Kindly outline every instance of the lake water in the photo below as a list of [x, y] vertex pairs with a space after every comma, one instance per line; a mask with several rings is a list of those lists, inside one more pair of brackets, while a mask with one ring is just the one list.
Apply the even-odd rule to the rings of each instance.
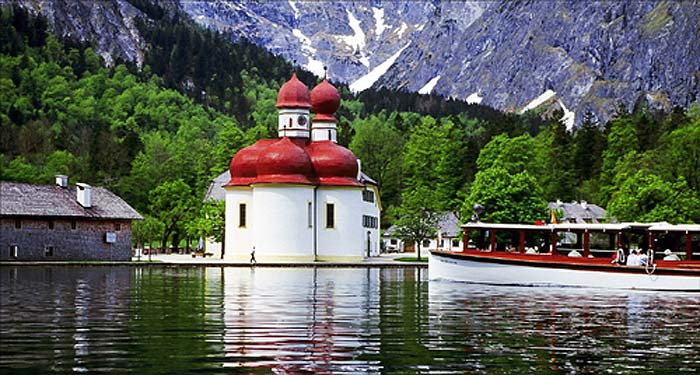
[[301, 373], [427, 373], [512, 374], [613, 373], [617, 374], [662, 373], [696, 373], [700, 371], [700, 294], [620, 292], [559, 288], [499, 287], [447, 282], [428, 282], [426, 269], [371, 268], [367, 269], [305, 268], [99, 267], [4, 267], [0, 267], [0, 374], [91, 373], [176, 374]]

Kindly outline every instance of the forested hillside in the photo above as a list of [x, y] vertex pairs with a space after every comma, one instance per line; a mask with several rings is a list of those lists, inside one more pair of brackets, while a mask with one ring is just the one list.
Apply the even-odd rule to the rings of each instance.
[[[0, 179], [50, 184], [55, 174], [67, 174], [73, 182], [86, 182], [112, 189], [148, 218], [136, 227], [136, 240], [165, 239], [173, 242], [219, 231], [221, 206], [201, 203], [210, 179], [224, 171], [236, 151], [260, 138], [276, 136], [277, 113], [274, 105], [280, 84], [290, 77], [294, 67], [248, 43], [229, 44], [223, 36], [195, 27], [172, 12], [140, 4], [149, 16], [138, 25], [149, 45], [142, 67], [120, 64], [107, 68], [90, 46], [55, 37], [45, 19], [31, 15], [17, 6], [0, 9]], [[476, 202], [487, 206], [486, 219], [508, 222], [525, 222], [547, 218], [544, 209], [546, 201], [584, 199], [608, 207], [610, 214], [621, 220], [666, 220], [672, 222], [700, 221], [700, 106], [668, 113], [654, 112], [641, 108], [631, 114], [623, 111], [609, 124], [595, 124], [587, 121], [571, 135], [559, 121], [542, 122], [536, 114], [515, 115], [439, 97], [387, 91], [365, 91], [357, 98], [345, 87], [339, 86], [344, 101], [339, 112], [340, 138], [362, 161], [363, 171], [381, 183], [384, 227], [411, 210], [425, 208], [435, 211], [462, 210], [465, 219]], [[318, 81], [310, 74], [298, 70], [301, 79], [311, 88]], [[401, 202], [421, 202], [419, 208], [407, 203]]]

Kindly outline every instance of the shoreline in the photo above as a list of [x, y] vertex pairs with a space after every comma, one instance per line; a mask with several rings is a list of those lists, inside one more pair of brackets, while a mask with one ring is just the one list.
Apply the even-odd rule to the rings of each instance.
[[21, 266], [104, 266], [169, 267], [205, 267], [270, 268], [405, 268], [409, 267], [428, 268], [428, 262], [395, 261], [395, 259], [406, 255], [390, 255], [386, 254], [376, 257], [367, 258], [359, 262], [272, 262], [266, 263], [260, 262], [255, 265], [245, 262], [238, 262], [216, 259], [193, 258], [188, 254], [170, 254], [164, 255], [153, 255], [151, 260], [134, 258], [130, 261], [4, 261], [0, 261], [0, 267]]

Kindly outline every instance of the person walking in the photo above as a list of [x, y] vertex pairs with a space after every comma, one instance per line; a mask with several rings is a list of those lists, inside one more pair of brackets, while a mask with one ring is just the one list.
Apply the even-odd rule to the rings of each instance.
[[253, 248], [251, 252], [251, 256], [250, 261], [251, 266], [256, 264], [257, 262], [255, 258], [255, 248], [253, 245]]

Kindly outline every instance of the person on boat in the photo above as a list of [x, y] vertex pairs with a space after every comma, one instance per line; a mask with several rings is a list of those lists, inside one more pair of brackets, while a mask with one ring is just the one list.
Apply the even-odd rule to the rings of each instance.
[[631, 248], [629, 256], [628, 254], [626, 265], [629, 266], [637, 266], [641, 265], [639, 257], [636, 249], [632, 249]]
[[573, 249], [568, 253], [568, 257], [582, 257], [582, 254], [575, 249]]
[[642, 249], [637, 249], [638, 257], [639, 261], [639, 265], [643, 266], [647, 266], [648, 264], [649, 259], [648, 255], [641, 250]]
[[665, 261], [680, 261], [681, 259], [669, 249], [667, 249], [664, 251], [664, 255], [665, 255], [663, 259]]

